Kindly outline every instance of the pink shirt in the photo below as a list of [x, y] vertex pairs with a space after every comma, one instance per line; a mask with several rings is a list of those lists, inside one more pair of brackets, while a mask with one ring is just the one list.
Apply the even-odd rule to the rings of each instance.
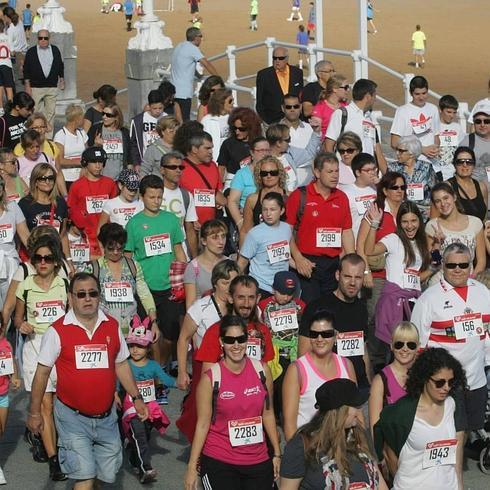
[[388, 365], [383, 368], [382, 370], [386, 377], [387, 382], [387, 386], [389, 394], [387, 394], [386, 398], [389, 405], [393, 404], [401, 398], [406, 395], [406, 391], [398, 382], [390, 366]]
[[29, 186], [30, 182], [30, 178], [32, 171], [37, 164], [42, 163], [47, 163], [50, 165], [56, 170], [54, 160], [48, 156], [43, 152], [41, 152], [36, 160], [31, 160], [24, 156], [18, 156], [19, 168], [19, 175], [25, 182]]
[[[230, 442], [228, 428], [228, 421], [234, 420], [245, 419], [262, 415], [266, 393], [261, 381], [251, 361], [247, 358], [245, 366], [240, 374], [231, 373], [222, 360], [219, 364], [221, 368], [221, 381], [215, 409], [215, 422], [210, 425], [205, 444], [202, 452], [207, 456], [228, 464], [241, 465], [249, 465], [261, 463], [269, 459], [267, 448], [265, 441], [266, 437], [265, 428], [263, 443], [258, 443], [233, 447]], [[211, 370], [207, 370], [206, 374], [213, 383]]]
[[[322, 122], [321, 127], [322, 134], [322, 138], [325, 138], [326, 131], [333, 113], [336, 110], [329, 106], [326, 100], [320, 100], [313, 108], [312, 115], [321, 118]], [[341, 101], [340, 106], [346, 106], [347, 104]]]
[[[8, 375], [0, 376], [0, 396], [4, 396], [8, 393], [9, 387], [10, 379]], [[10, 344], [3, 336], [0, 340], [0, 356], [9, 352], [12, 356], [12, 348]]]

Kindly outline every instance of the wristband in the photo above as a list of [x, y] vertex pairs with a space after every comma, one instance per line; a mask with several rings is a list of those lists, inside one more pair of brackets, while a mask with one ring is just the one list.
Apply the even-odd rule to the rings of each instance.
[[133, 403], [137, 400], [143, 400], [143, 396], [139, 393], [135, 396], [132, 396], [131, 398]]
[[273, 458], [277, 458], [281, 459], [282, 457], [282, 455], [278, 455], [274, 454], [273, 457]]
[[34, 414], [31, 413], [27, 414], [31, 417], [36, 418], [41, 418], [41, 414], [40, 413], [38, 414]]

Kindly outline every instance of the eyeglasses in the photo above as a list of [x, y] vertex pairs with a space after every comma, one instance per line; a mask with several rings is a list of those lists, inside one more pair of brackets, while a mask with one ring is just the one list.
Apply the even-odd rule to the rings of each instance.
[[456, 165], [475, 165], [475, 160], [468, 158], [462, 158], [460, 159], [456, 159], [455, 162]]
[[47, 129], [47, 126], [43, 125], [44, 126], [31, 126], [30, 130], [31, 129], [33, 129], [39, 132], [39, 131]]
[[395, 343], [394, 341], [393, 348], [396, 350], [400, 350], [405, 346], [412, 351], [417, 349], [417, 343], [412, 341], [407, 342], [397, 341]]
[[337, 150], [339, 154], [352, 154], [357, 150], [354, 148], [347, 148], [345, 149], [339, 149]]
[[480, 125], [484, 124], [486, 125], [490, 125], [490, 119], [474, 119], [474, 121], [473, 121], [475, 125]]
[[39, 177], [35, 180], [40, 181], [47, 183], [45, 182], [54, 182], [55, 180], [55, 176], [53, 175], [46, 175], [48, 176], [43, 176]]
[[274, 61], [278, 60], [282, 60], [280, 61], [287, 59], [287, 56], [273, 56], [272, 58]]
[[320, 331], [310, 330], [309, 333], [309, 338], [312, 339], [316, 339], [320, 336], [324, 339], [332, 338], [336, 335], [334, 330], [330, 330]]
[[272, 176], [277, 177], [279, 174], [279, 170], [261, 170], [259, 174], [261, 178], [262, 177]]
[[296, 104], [292, 105], [284, 105], [285, 109], [289, 110], [294, 109], [298, 109], [302, 106], [299, 104]]
[[240, 344], [242, 344], [246, 342], [248, 337], [246, 333], [242, 335], [238, 336], [223, 336], [222, 339], [223, 343], [229, 345], [233, 345], [236, 341]]
[[464, 269], [469, 269], [467, 268], [471, 265], [470, 264], [469, 262], [464, 262], [462, 263], [444, 263], [444, 267], [445, 267], [448, 269], [453, 270], [457, 268]]
[[248, 131], [248, 128], [244, 127], [231, 126], [231, 128], [233, 131], [246, 132]]
[[347, 85], [340, 86], [338, 87], [343, 89], [345, 90], [348, 91], [350, 90], [350, 85], [346, 84]]
[[378, 168], [376, 167], [364, 168], [360, 169], [361, 172], [370, 173], [376, 173], [378, 170]]
[[83, 299], [87, 297], [88, 296], [91, 298], [95, 298], [99, 297], [99, 291], [95, 290], [91, 290], [89, 291], [79, 291], [75, 293], [72, 293], [79, 299]]
[[31, 263], [34, 264], [38, 264], [43, 262], [47, 264], [53, 264], [55, 260], [54, 256], [52, 255], [45, 255], [45, 256], [38, 254], [34, 254], [31, 259]]
[[397, 153], [401, 153], [408, 152], [408, 149], [397, 148], [396, 151]]
[[103, 111], [102, 115], [106, 117], [111, 118], [115, 117], [116, 115], [112, 113]]
[[447, 384], [450, 389], [454, 386], [455, 380], [454, 378], [448, 379], [441, 378], [439, 379], [433, 379], [432, 377], [428, 378], [434, 383], [435, 387], [440, 389], [441, 388], [447, 383]]
[[317, 73], [327, 73], [327, 74], [331, 73], [335, 73], [335, 70], [333, 69], [329, 70], [321, 70]]
[[166, 168], [170, 170], [176, 170], [178, 169], [182, 171], [185, 169], [185, 165], [182, 165], [170, 164], [168, 165], [162, 165], [163, 168]]
[[401, 190], [406, 191], [407, 187], [407, 185], [393, 185], [388, 188], [391, 190], [396, 190], [394, 191]]
[[282, 138], [282, 141], [285, 142], [290, 143], [291, 141], [291, 137], [287, 137], [289, 138]]
[[38, 36], [38, 40], [48, 40], [51, 39], [47, 36]]

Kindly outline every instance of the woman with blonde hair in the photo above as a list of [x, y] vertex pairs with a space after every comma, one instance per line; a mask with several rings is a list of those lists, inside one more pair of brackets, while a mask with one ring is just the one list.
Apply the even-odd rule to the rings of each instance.
[[7, 148], [0, 148], [0, 175], [3, 179], [5, 184], [5, 189], [8, 201], [14, 201], [18, 203], [21, 198], [28, 194], [29, 190], [28, 186], [18, 174], [18, 161], [11, 149]]

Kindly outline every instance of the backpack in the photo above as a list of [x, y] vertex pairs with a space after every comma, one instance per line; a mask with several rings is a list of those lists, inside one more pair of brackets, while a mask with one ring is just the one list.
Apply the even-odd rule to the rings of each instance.
[[342, 112], [341, 119], [341, 127], [339, 135], [343, 133], [347, 122], [348, 116], [347, 110], [345, 106], [340, 106], [341, 114]]
[[474, 151], [476, 138], [475, 135], [475, 133], [470, 133], [468, 139], [469, 139], [468, 143], [468, 147], [472, 150]]
[[[211, 368], [213, 386], [212, 397], [212, 415], [211, 420], [213, 424], [216, 419], [216, 408], [219, 391], [221, 380], [221, 367], [219, 363], [214, 363]], [[260, 361], [254, 359], [250, 359], [257, 374], [265, 391], [266, 395], [265, 402], [266, 409], [269, 409], [270, 403], [269, 395], [266, 383], [266, 377], [264, 372], [263, 367]]]
[[[187, 214], [187, 211], [189, 207], [190, 201], [190, 196], [189, 191], [181, 187], [178, 187], [178, 188], [181, 192], [183, 200], [184, 210], [184, 219]], [[165, 188], [164, 191], [165, 193]]]

